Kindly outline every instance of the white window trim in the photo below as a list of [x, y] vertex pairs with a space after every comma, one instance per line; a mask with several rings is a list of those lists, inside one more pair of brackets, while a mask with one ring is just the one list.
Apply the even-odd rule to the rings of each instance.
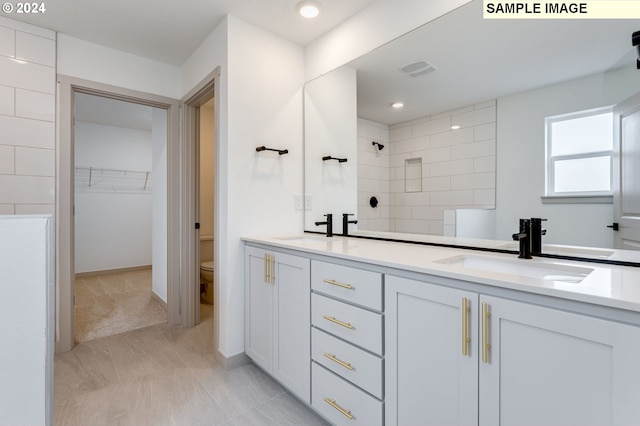
[[[613, 159], [613, 148], [609, 151], [601, 151], [569, 155], [560, 155], [553, 157], [550, 156], [552, 140], [551, 133], [551, 125], [552, 123], [585, 117], [613, 111], [613, 105], [571, 113], [563, 114], [545, 118], [545, 182], [546, 194], [540, 198], [544, 204], [550, 203], [557, 204], [561, 203], [574, 204], [599, 203], [612, 203], [612, 191], [568, 192], [556, 193], [554, 190], [554, 162], [560, 160], [609, 156], [611, 162]], [[611, 183], [613, 180], [611, 176]]]

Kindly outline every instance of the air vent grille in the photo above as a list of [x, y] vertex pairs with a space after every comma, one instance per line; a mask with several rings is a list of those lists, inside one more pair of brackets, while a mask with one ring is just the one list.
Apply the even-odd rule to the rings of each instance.
[[425, 60], [420, 60], [408, 64], [399, 69], [411, 77], [416, 77], [428, 74], [436, 70], [436, 68]]

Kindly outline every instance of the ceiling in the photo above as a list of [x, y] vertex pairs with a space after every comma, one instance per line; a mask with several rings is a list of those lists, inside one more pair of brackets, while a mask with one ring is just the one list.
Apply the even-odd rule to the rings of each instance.
[[299, 0], [191, 0], [185, 1], [165, 0], [55, 0], [45, 3], [46, 11], [41, 14], [11, 14], [11, 18], [102, 45], [180, 67], [201, 43], [228, 14], [234, 16], [303, 46], [310, 43], [376, 0], [321, 0], [321, 15], [312, 21], [299, 16], [294, 8]]

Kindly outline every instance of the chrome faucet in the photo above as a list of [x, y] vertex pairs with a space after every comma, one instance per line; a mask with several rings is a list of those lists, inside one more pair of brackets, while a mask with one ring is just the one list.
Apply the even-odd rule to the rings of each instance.
[[356, 220], [349, 220], [349, 216], [353, 216], [355, 214], [349, 214], [345, 213], [344, 212], [342, 222], [343, 220], [343, 230], [342, 235], [344, 236], [348, 236], [348, 225], [351, 224], [356, 224], [359, 222]]
[[532, 259], [531, 252], [531, 219], [519, 219], [519, 233], [513, 234], [512, 237], [514, 240], [519, 241], [519, 258], [528, 259]]
[[316, 226], [325, 225], [326, 225], [326, 235], [327, 237], [331, 237], [333, 236], [332, 221], [332, 214], [328, 213], [330, 214], [323, 215], [327, 218], [326, 221], [316, 221], [315, 224]]

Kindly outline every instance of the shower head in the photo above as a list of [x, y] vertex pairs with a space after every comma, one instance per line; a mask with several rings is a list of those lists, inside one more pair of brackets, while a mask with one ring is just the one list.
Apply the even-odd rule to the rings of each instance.
[[382, 150], [384, 147], [385, 146], [379, 143], [380, 142], [372, 141], [372, 145], [377, 146], [378, 150]]

